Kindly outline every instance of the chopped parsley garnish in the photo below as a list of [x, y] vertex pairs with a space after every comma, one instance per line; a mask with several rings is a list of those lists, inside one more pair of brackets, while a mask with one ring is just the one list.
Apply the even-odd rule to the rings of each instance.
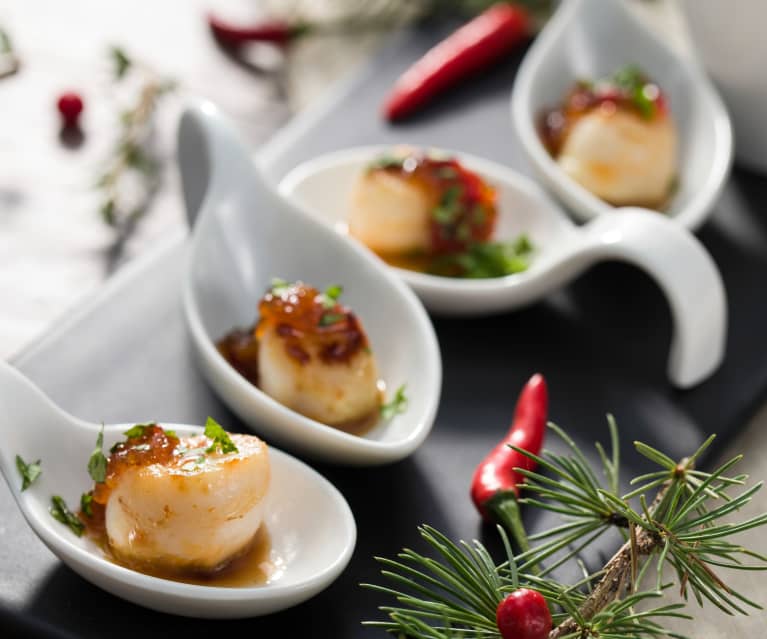
[[18, 454], [15, 458], [17, 469], [22, 478], [22, 482], [21, 491], [24, 491], [32, 485], [41, 474], [41, 459], [34, 462], [26, 463], [23, 460]]
[[457, 219], [461, 212], [461, 199], [465, 189], [460, 185], [454, 184], [446, 188], [442, 196], [440, 202], [432, 211], [432, 216], [436, 222], [442, 225], [448, 225], [453, 223]]
[[237, 453], [238, 449], [231, 439], [228, 433], [213, 418], [209, 417], [206, 422], [204, 434], [208, 438], [213, 440], [211, 445], [205, 451], [209, 453], [215, 452], [218, 449], [222, 454], [233, 453]]
[[289, 289], [293, 284], [281, 278], [272, 278], [270, 285], [270, 290], [271, 294], [277, 297], [283, 296]]
[[175, 430], [166, 429], [164, 430], [166, 437], [171, 438], [177, 438], [178, 440], [178, 436]]
[[86, 516], [91, 517], [93, 516], [92, 508], [93, 496], [92, 492], [82, 493], [80, 502], [81, 510]]
[[128, 430], [123, 433], [127, 438], [137, 438], [141, 437], [145, 434], [146, 430], [154, 425], [153, 423], [148, 423], [144, 424], [137, 424], [132, 427]]
[[325, 312], [320, 318], [319, 322], [319, 326], [323, 327], [331, 325], [343, 320], [346, 316], [344, 314], [336, 313]]
[[433, 260], [429, 270], [432, 274], [453, 277], [459, 277], [476, 279], [500, 277], [525, 271], [529, 266], [529, 257], [533, 250], [533, 246], [526, 235], [521, 235], [512, 242], [500, 242], [478, 243], [472, 245], [464, 252], [438, 256]]
[[392, 419], [395, 415], [403, 413], [407, 408], [408, 400], [405, 394], [406, 383], [396, 389], [394, 396], [390, 401], [381, 405], [380, 410], [381, 417], [385, 420]]
[[328, 287], [325, 290], [318, 298], [324, 309], [331, 309], [335, 306], [343, 291], [343, 286], [335, 284]]
[[401, 168], [404, 160], [404, 158], [393, 155], [382, 155], [368, 165], [368, 170], [396, 168]]
[[658, 96], [657, 88], [646, 76], [639, 67], [630, 64], [618, 70], [611, 79], [611, 83], [623, 91], [630, 100], [633, 105], [645, 119], [650, 119], [655, 116], [656, 108], [656, 100]]
[[108, 460], [103, 452], [103, 424], [97, 439], [96, 446], [89, 459], [87, 467], [90, 476], [96, 483], [103, 483], [105, 480]]
[[51, 499], [51, 506], [49, 510], [50, 514], [58, 521], [68, 526], [75, 535], [79, 537], [82, 536], [85, 527], [83, 523], [75, 514], [70, 511], [63, 498], [59, 496], [53, 496]]

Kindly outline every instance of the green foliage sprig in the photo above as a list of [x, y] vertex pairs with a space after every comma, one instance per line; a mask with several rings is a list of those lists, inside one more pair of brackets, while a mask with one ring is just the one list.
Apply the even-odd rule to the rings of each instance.
[[[735, 534], [767, 524], [767, 513], [734, 523], [722, 519], [746, 505], [762, 486], [762, 482], [746, 488], [746, 475], [727, 475], [743, 456], [733, 457], [711, 473], [697, 470], [695, 463], [715, 439], [711, 436], [690, 457], [677, 461], [644, 443], [634, 442], [635, 451], [657, 465], [660, 469], [632, 479], [630, 493], [619, 493], [620, 464], [618, 430], [610, 417], [611, 454], [597, 443], [603, 477], [599, 477], [575, 442], [561, 429], [550, 423], [549, 427], [567, 447], [567, 455], [544, 451], [541, 457], [521, 452], [538, 463], [540, 472], [517, 470], [525, 475], [523, 503], [562, 515], [563, 524], [530, 537], [532, 548], [515, 556], [503, 529], [499, 528], [507, 555], [504, 562], [496, 564], [479, 541], [455, 543], [431, 527], [423, 526], [419, 532], [437, 557], [405, 549], [395, 559], [375, 558], [383, 565], [382, 574], [393, 586], [364, 585], [393, 598], [397, 604], [380, 607], [389, 620], [365, 622], [402, 636], [444, 639], [456, 637], [489, 639], [500, 637], [495, 620], [496, 606], [509, 593], [520, 586], [537, 590], [549, 601], [555, 626], [548, 639], [647, 639], [659, 637], [683, 637], [668, 630], [662, 623], [670, 617], [692, 619], [684, 613], [685, 603], [669, 604], [662, 601], [664, 590], [676, 585], [686, 600], [690, 593], [701, 606], [705, 600], [731, 615], [762, 607], [731, 587], [716, 573], [716, 569], [767, 570], [767, 558], [732, 541]], [[610, 529], [620, 530], [625, 542], [601, 570], [588, 574], [575, 584], [562, 584], [551, 576], [552, 571], [570, 560], [580, 563], [580, 553]], [[664, 583], [662, 575], [666, 564], [673, 568], [677, 583]], [[647, 578], [654, 569], [656, 579]]]
[[[150, 150], [151, 130], [160, 99], [175, 88], [175, 83], [171, 80], [159, 77], [152, 69], [135, 61], [121, 48], [113, 46], [110, 52], [114, 80], [119, 83], [132, 74], [141, 74], [141, 79], [135, 103], [120, 113], [119, 124], [120, 130], [115, 147], [106, 163], [106, 168], [97, 181], [97, 188], [103, 193], [99, 211], [104, 221], [124, 235], [129, 235], [136, 222], [145, 214], [160, 183], [161, 164]], [[139, 177], [141, 194], [136, 198], [126, 198], [123, 191], [131, 173]]]

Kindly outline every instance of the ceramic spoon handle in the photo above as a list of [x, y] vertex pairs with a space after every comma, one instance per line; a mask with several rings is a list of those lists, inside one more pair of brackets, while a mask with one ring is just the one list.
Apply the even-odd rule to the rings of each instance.
[[700, 242], [689, 232], [658, 213], [636, 208], [622, 208], [601, 217], [583, 227], [584, 234], [592, 260], [615, 259], [634, 264], [652, 276], [663, 291], [670, 305], [674, 326], [668, 364], [668, 376], [677, 387], [688, 388], [702, 381], [717, 369], [724, 356], [727, 328], [727, 307], [725, 291], [721, 276], [714, 261]]
[[239, 195], [238, 191], [246, 191], [250, 204], [261, 216], [272, 207], [275, 196], [274, 190], [255, 168], [249, 147], [232, 124], [212, 103], [203, 101], [187, 108], [182, 115], [177, 132], [177, 150], [187, 217], [190, 227], [194, 226], [199, 215], [208, 209], [217, 208], [224, 216], [226, 208], [217, 205]]

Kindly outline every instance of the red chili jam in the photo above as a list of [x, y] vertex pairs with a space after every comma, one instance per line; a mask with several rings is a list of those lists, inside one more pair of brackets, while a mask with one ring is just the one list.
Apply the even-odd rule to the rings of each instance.
[[144, 467], [157, 463], [165, 464], [173, 458], [180, 439], [156, 424], [134, 426], [129, 432], [136, 431], [136, 436], [129, 437], [123, 442], [118, 443], [111, 449], [107, 465], [105, 481], [96, 484], [91, 492], [90, 515], [81, 511], [80, 517], [90, 535], [100, 541], [106, 542], [105, 518], [105, 509], [111, 492], [117, 483], [121, 474], [131, 468]]

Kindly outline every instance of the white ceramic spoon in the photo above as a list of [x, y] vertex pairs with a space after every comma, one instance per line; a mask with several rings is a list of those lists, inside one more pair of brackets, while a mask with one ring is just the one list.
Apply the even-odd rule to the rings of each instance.
[[511, 100], [512, 119], [524, 150], [543, 181], [571, 210], [578, 219], [587, 220], [614, 211], [611, 206], [589, 192], [564, 173], [543, 146], [536, 128], [538, 118], [544, 109], [557, 106], [576, 80], [602, 78], [629, 63], [638, 64], [661, 88], [669, 98], [672, 114], [679, 133], [679, 187], [667, 211], [670, 218], [686, 228], [695, 229], [702, 224], [713, 207], [730, 171], [733, 147], [731, 125], [726, 109], [713, 86], [694, 61], [682, 58], [634, 17], [627, 2], [599, 0], [570, 0], [563, 2], [528, 51], [516, 77]]
[[[438, 149], [438, 153], [455, 156], [468, 168], [480, 174], [497, 189], [499, 217], [494, 239], [511, 240], [523, 232], [528, 235], [536, 249], [528, 271], [500, 278], [478, 280], [439, 277], [397, 268], [391, 269], [410, 285], [430, 310], [453, 315], [475, 315], [517, 308], [535, 301], [575, 278], [598, 261], [621, 260], [634, 264], [654, 278], [666, 295], [673, 315], [674, 331], [668, 363], [668, 377], [677, 386], [688, 387], [698, 383], [715, 370], [723, 358], [726, 334], [727, 307], [721, 277], [712, 259], [697, 239], [688, 232], [659, 214], [641, 209], [619, 209], [582, 227], [577, 227], [537, 184], [504, 166], [462, 153]], [[284, 195], [308, 207], [319, 220], [345, 235], [350, 195], [357, 179], [368, 164], [386, 151], [388, 147], [362, 147], [332, 153], [299, 165], [282, 180], [280, 188]]]
[[[266, 584], [252, 587], [216, 587], [186, 584], [153, 577], [117, 565], [104, 558], [103, 553], [90, 539], [77, 536], [49, 514], [51, 495], [61, 495], [72, 508], [79, 507], [80, 495], [93, 485], [85, 468], [101, 426], [82, 421], [62, 411], [28, 380], [8, 364], [0, 362], [0, 468], [22, 513], [33, 530], [52, 552], [71, 568], [92, 583], [117, 596], [149, 608], [185, 616], [215, 618], [237, 618], [263, 615], [293, 606], [314, 596], [333, 582], [349, 563], [356, 541], [356, 525], [348, 504], [335, 487], [307, 465], [274, 448], [269, 450], [272, 473], [264, 519], [271, 541], [271, 557], [277, 570]], [[34, 484], [24, 492], [20, 492], [21, 480], [15, 465], [16, 454], [26, 461], [42, 460], [42, 474]], [[125, 436], [121, 435], [131, 424], [105, 426], [104, 432], [105, 451]], [[167, 424], [181, 436], [200, 433], [200, 427]]]
[[[313, 457], [355, 466], [393, 462], [412, 453], [428, 435], [436, 414], [441, 386], [441, 364], [437, 340], [426, 311], [410, 290], [363, 248], [344, 239], [279, 195], [255, 169], [249, 149], [240, 141], [237, 130], [209, 103], [203, 103], [185, 111], [179, 129], [179, 159], [188, 214], [195, 221], [184, 291], [184, 311], [202, 370], [211, 386], [242, 419], [269, 441], [280, 442]], [[214, 343], [234, 327], [250, 326], [256, 318], [257, 304], [274, 277], [304, 281], [321, 289], [335, 283], [344, 286], [343, 301], [357, 313], [369, 337], [388, 395], [402, 384], [407, 384], [408, 410], [388, 421], [383, 421], [363, 436], [353, 435], [302, 416], [271, 398], [238, 374], [218, 352]]]

